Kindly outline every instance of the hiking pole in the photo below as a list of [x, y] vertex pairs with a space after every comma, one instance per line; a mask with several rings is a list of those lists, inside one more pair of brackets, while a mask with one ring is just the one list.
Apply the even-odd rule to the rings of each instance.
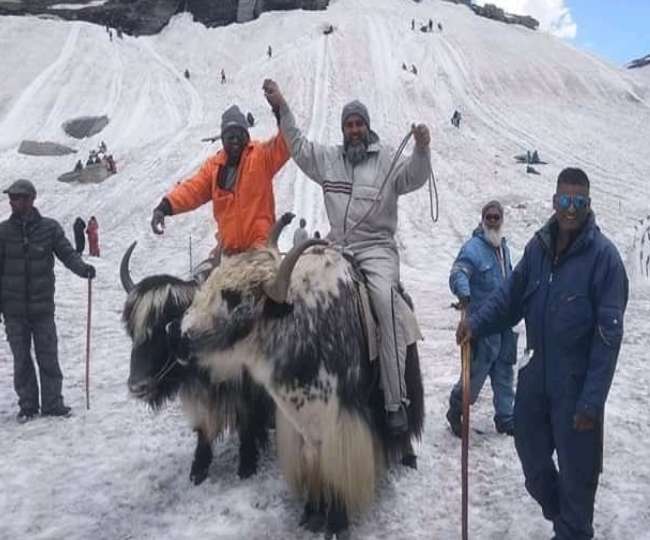
[[89, 410], [90, 406], [89, 387], [90, 365], [90, 342], [91, 320], [92, 294], [92, 278], [88, 277], [88, 286], [87, 309], [86, 345], [85, 381], [86, 397], [86, 409]]
[[190, 276], [191, 276], [193, 271], [192, 252], [192, 238], [190, 233], [189, 238], [189, 268]]
[[[462, 414], [461, 437], [462, 441], [461, 462], [461, 480], [462, 526], [462, 540], [468, 540], [468, 461], [469, 439], [470, 401], [470, 368], [471, 346], [469, 341], [465, 341], [461, 346], [461, 374], [462, 396]], [[466, 309], [461, 310], [461, 321], [464, 321], [466, 316]]]

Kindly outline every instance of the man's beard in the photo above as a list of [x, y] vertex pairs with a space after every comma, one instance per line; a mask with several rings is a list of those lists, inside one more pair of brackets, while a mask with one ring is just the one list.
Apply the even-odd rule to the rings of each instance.
[[346, 139], [345, 142], [345, 151], [346, 157], [352, 165], [356, 165], [366, 160], [367, 156], [368, 140], [366, 136], [364, 138], [354, 143]]
[[483, 224], [482, 226], [485, 238], [493, 247], [497, 248], [501, 246], [502, 240], [504, 236], [503, 230], [502, 226], [497, 229], [492, 229]]

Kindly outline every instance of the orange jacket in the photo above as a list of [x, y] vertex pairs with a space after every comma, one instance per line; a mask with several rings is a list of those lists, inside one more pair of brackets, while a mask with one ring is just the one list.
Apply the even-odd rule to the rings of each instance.
[[218, 226], [217, 239], [225, 253], [241, 252], [254, 247], [264, 246], [270, 229], [275, 222], [275, 205], [272, 181], [273, 177], [286, 162], [290, 155], [282, 134], [278, 134], [267, 142], [250, 141], [242, 153], [237, 172], [237, 177], [233, 191], [221, 189], [218, 184], [219, 169], [227, 163], [226, 153], [222, 150], [206, 160], [196, 174], [182, 182], [166, 195], [174, 215], [192, 210], [212, 200], [213, 206], [213, 214]]

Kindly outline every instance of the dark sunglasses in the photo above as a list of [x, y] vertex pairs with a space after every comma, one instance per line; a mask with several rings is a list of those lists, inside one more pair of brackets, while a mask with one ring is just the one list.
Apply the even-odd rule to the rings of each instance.
[[26, 200], [30, 198], [30, 195], [24, 194], [9, 194], [9, 199], [12, 201]]
[[501, 215], [499, 214], [487, 214], [484, 216], [484, 220], [489, 221], [500, 221], [501, 219]]
[[578, 195], [556, 194], [555, 197], [558, 208], [562, 210], [568, 210], [572, 205], [577, 210], [581, 210], [585, 209], [589, 206], [590, 202], [590, 197], [584, 195], [576, 194]]

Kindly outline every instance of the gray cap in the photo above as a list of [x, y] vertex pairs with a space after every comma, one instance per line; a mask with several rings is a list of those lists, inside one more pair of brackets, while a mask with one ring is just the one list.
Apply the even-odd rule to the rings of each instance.
[[246, 118], [237, 105], [232, 105], [222, 114], [221, 127], [221, 131], [222, 135], [228, 128], [235, 127], [243, 129], [248, 136], [248, 123]]
[[343, 129], [343, 126], [348, 117], [354, 114], [359, 115], [365, 122], [369, 130], [370, 128], [370, 122], [368, 110], [364, 104], [357, 100], [353, 100], [344, 106], [342, 111], [341, 120], [341, 126]]
[[6, 189], [3, 192], [10, 195], [27, 195], [36, 196], [36, 191], [35, 187], [32, 182], [26, 179], [19, 179], [14, 182]]

